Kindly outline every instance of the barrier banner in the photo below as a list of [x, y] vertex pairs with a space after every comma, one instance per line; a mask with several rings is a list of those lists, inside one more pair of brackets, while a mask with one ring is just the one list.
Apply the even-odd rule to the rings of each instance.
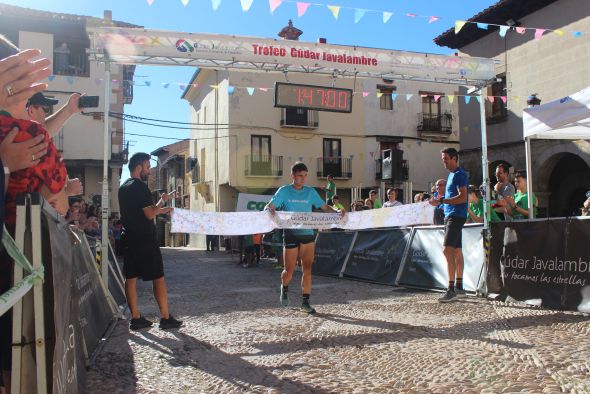
[[550, 308], [576, 310], [590, 312], [590, 253], [587, 245], [590, 234], [590, 220], [578, 219], [551, 219], [544, 220], [505, 222], [492, 223], [491, 230], [492, 239], [487, 277], [488, 291], [492, 293], [499, 293], [530, 304]]
[[333, 276], [339, 276], [347, 254], [354, 236], [354, 232], [335, 232], [325, 231], [319, 233], [316, 239], [315, 252], [315, 259], [312, 268], [314, 274]]
[[[399, 285], [431, 289], [446, 289], [448, 285], [447, 263], [443, 253], [444, 227], [416, 228], [414, 236], [410, 246], [409, 252], [403, 265], [403, 270], [399, 281]], [[468, 291], [476, 291], [482, 267], [485, 261], [484, 256], [483, 241], [481, 232], [483, 225], [468, 225], [463, 228], [462, 239], [464, 262], [464, 272], [463, 277], [464, 289]]]
[[[53, 355], [53, 366], [52, 393], [84, 392], [86, 376], [83, 333], [81, 319], [80, 295], [78, 285], [81, 274], [78, 267], [79, 261], [74, 260], [72, 242], [68, 231], [64, 227], [64, 222], [58, 222], [46, 214], [47, 220], [41, 220], [47, 224], [51, 250], [49, 259], [43, 258], [46, 265], [50, 259], [53, 283], [54, 314], [53, 318], [55, 330], [55, 343]], [[45, 283], [51, 283], [50, 279]]]
[[410, 226], [422, 224], [431, 224], [433, 220], [434, 208], [427, 202], [403, 205], [398, 207], [346, 213], [344, 217], [336, 213], [317, 213], [277, 212], [274, 216], [267, 212], [198, 212], [181, 209], [172, 210], [171, 219], [172, 223], [171, 232], [180, 233], [231, 235], [244, 235], [269, 232], [276, 228], [301, 229], [322, 229], [339, 228], [345, 230], [353, 230]]
[[270, 195], [263, 195], [242, 193], [238, 193], [238, 197], [236, 207], [236, 212], [243, 212], [262, 211], [266, 205], [271, 199], [274, 196]]
[[396, 277], [402, 260], [404, 251], [410, 235], [411, 229], [407, 228], [402, 228], [398, 229], [394, 229], [363, 231], [358, 232], [354, 245], [346, 265], [344, 276], [367, 280], [373, 282], [391, 285], [395, 284]]

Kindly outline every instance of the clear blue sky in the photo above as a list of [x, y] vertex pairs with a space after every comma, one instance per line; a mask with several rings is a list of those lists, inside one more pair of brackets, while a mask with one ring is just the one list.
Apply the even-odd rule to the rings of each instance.
[[[327, 7], [310, 6], [304, 16], [299, 19], [295, 2], [283, 3], [271, 16], [268, 0], [254, 0], [248, 13], [242, 13], [240, 0], [222, 0], [218, 9], [214, 12], [210, 0], [190, 0], [186, 7], [180, 0], [155, 0], [150, 7], [145, 0], [0, 0], [4, 3], [48, 11], [102, 17], [105, 9], [113, 10], [113, 19], [143, 26], [147, 28], [194, 32], [228, 34], [274, 38], [291, 18], [296, 26], [304, 32], [300, 40], [316, 42], [319, 37], [327, 37], [328, 43], [447, 54], [453, 53], [450, 49], [437, 47], [431, 40], [442, 32], [454, 26], [454, 20], [467, 19], [493, 4], [497, 0], [394, 0], [386, 1], [364, 0], [301, 0], [310, 3], [342, 6], [339, 19], [335, 20]], [[178, 121], [189, 121], [188, 103], [180, 98], [182, 92], [176, 84], [164, 89], [162, 83], [187, 83], [194, 72], [194, 68], [172, 67], [151, 67], [143, 66], [136, 69], [136, 81], [148, 80], [152, 82], [151, 87], [135, 87], [133, 104], [125, 107], [126, 114]], [[187, 138], [188, 132], [165, 129], [126, 123], [127, 140], [132, 141], [130, 154], [140, 151], [149, 152], [175, 141], [134, 136], [128, 134], [141, 134], [164, 137]], [[343, 7], [349, 7], [394, 12], [387, 24], [382, 24], [382, 13], [369, 12], [355, 25], [354, 20], [354, 11]], [[439, 21], [429, 24], [428, 16], [440, 17]], [[408, 13], [420, 15], [415, 18], [406, 17]], [[123, 180], [129, 175], [124, 171]]]

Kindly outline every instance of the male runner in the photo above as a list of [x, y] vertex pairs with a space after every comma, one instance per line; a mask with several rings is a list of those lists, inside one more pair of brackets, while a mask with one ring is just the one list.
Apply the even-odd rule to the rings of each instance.
[[[314, 259], [315, 249], [314, 234], [312, 229], [295, 229], [291, 230], [285, 229], [283, 239], [284, 270], [281, 275], [281, 288], [280, 301], [283, 306], [288, 306], [288, 289], [298, 258], [302, 261], [302, 283], [303, 296], [301, 308], [304, 312], [312, 314], [317, 311], [309, 303], [312, 284], [312, 264]], [[322, 199], [314, 188], [305, 185], [308, 173], [306, 165], [301, 162], [296, 162], [291, 169], [292, 184], [280, 187], [265, 208], [274, 216], [276, 210], [294, 212], [312, 212], [313, 207], [320, 208], [326, 212], [336, 212], [345, 215], [345, 210], [335, 208], [329, 205]]]

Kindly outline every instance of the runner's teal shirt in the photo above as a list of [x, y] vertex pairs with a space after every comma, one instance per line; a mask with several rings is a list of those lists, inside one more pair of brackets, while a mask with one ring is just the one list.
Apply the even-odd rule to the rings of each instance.
[[[325, 202], [314, 188], [308, 186], [304, 186], [298, 190], [294, 188], [292, 184], [283, 186], [277, 190], [270, 202], [274, 205], [277, 210], [292, 212], [311, 212], [315, 208], [321, 208], [325, 203]], [[294, 234], [301, 235], [313, 235], [313, 230], [309, 229], [298, 229], [296, 230], [292, 230]]]

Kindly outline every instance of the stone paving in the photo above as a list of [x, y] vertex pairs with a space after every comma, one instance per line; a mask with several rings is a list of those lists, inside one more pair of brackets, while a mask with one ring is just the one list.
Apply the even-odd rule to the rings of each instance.
[[[382, 393], [496, 393], [511, 392], [552, 393], [557, 392], [590, 393], [590, 317], [586, 314], [544, 310], [513, 304], [506, 304], [472, 297], [449, 304], [437, 303], [440, 294], [316, 276], [311, 301], [318, 311], [313, 317], [297, 310], [300, 302], [299, 272], [290, 286], [291, 308], [279, 307], [279, 271], [273, 269], [271, 261], [264, 261], [261, 267], [245, 269], [236, 265], [237, 257], [220, 252], [208, 252], [184, 249], [163, 249], [172, 313], [186, 324], [179, 330], [161, 331], [155, 326], [147, 331], [129, 332], [127, 319], [119, 322], [88, 373], [87, 388], [88, 393], [184, 393], [207, 392], [232, 393], [244, 392], [265, 393]], [[149, 284], [140, 286], [140, 304], [143, 314], [155, 321], [159, 318]]]

